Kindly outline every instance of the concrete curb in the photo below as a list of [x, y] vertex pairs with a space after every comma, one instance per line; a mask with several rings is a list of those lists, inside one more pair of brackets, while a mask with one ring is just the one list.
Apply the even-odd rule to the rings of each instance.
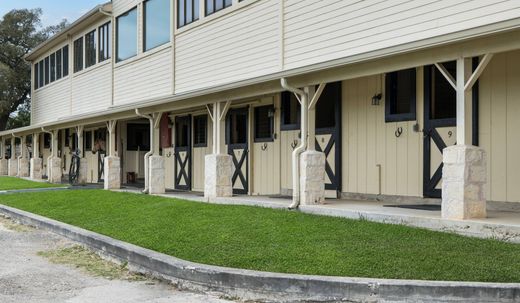
[[283, 274], [236, 269], [199, 264], [182, 260], [60, 222], [0, 204], [0, 213], [25, 224], [48, 230], [83, 244], [107, 256], [129, 264], [132, 269], [172, 281], [181, 288], [199, 291], [213, 291], [247, 300], [287, 302], [335, 302], [339, 301], [360, 302], [401, 302], [405, 301], [436, 302], [520, 302], [520, 283], [483, 283], [378, 279]]

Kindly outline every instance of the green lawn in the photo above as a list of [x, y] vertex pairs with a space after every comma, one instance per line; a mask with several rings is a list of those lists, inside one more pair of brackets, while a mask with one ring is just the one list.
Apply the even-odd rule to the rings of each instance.
[[209, 264], [266, 271], [308, 274], [408, 279], [520, 282], [520, 245], [466, 237], [396, 225], [388, 225], [359, 220], [352, 220], [303, 214], [298, 212], [242, 206], [215, 205], [134, 194], [110, 192], [99, 190], [68, 191], [8, 194], [0, 196], [0, 203], [42, 215], [125, 241], [187, 260]]
[[26, 189], [41, 188], [62, 187], [62, 185], [53, 184], [40, 182], [35, 182], [27, 180], [14, 177], [0, 176], [0, 190], [13, 190]]

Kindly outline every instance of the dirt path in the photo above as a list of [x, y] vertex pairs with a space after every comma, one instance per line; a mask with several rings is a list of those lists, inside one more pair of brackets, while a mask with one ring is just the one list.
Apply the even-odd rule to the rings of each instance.
[[0, 216], [0, 302], [6, 303], [11, 302], [145, 302], [165, 303], [170, 302], [198, 302], [219, 303], [232, 302], [213, 296], [179, 291], [165, 283], [130, 274], [125, 268], [102, 260], [96, 255], [61, 237], [42, 230], [38, 230], [15, 224]]

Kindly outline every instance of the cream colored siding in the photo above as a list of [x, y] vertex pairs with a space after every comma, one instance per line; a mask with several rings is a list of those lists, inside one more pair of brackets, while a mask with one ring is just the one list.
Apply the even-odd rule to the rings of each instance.
[[520, 17], [520, 2], [515, 0], [504, 1], [500, 0], [422, 0], [410, 1], [406, 0], [326, 1], [302, 0], [285, 0], [284, 21], [284, 52], [285, 69], [289, 69], [363, 53], [468, 29], [500, 21]]
[[75, 115], [99, 111], [107, 108], [111, 106], [112, 91], [111, 88], [112, 77], [110, 60], [83, 73], [74, 74], [72, 82], [72, 114]]
[[281, 148], [280, 146], [281, 176], [281, 189], [292, 189], [292, 153], [294, 149], [292, 145], [296, 146], [300, 144], [299, 134], [299, 130], [289, 131], [280, 131], [280, 140]]
[[496, 55], [490, 63], [480, 80], [479, 144], [487, 151], [488, 173], [487, 196], [489, 200], [516, 202], [520, 202], [520, 137], [519, 133], [520, 125], [520, 50], [503, 54]]
[[175, 185], [174, 168], [175, 170], [175, 161], [174, 148], [164, 148], [162, 151], [162, 156], [164, 157], [165, 165], [165, 187], [170, 189], [174, 189]]
[[175, 66], [176, 80], [175, 87], [177, 93], [239, 81], [275, 72], [280, 70], [279, 43], [279, 5], [277, 0], [263, 0], [189, 30], [179, 33], [176, 38]]
[[52, 121], [71, 115], [70, 98], [70, 87], [69, 76], [65, 78], [49, 84], [35, 91], [34, 93], [32, 105], [32, 123], [35, 124]]
[[213, 132], [212, 121], [208, 115], [207, 142], [207, 147], [193, 147], [192, 154], [192, 189], [195, 191], [204, 191], [205, 173], [205, 156], [212, 153], [213, 142]]
[[142, 2], [142, 0], [114, 0], [113, 2], [112, 0], [113, 6], [113, 15], [117, 17], [118, 16], [134, 7], [138, 4]]
[[[384, 97], [379, 107], [371, 105], [372, 96], [383, 91], [384, 76], [379, 75], [343, 81], [342, 126], [342, 181], [342, 192], [370, 194], [378, 194], [381, 186], [381, 194], [411, 196], [422, 196], [422, 133], [413, 132], [413, 126], [417, 121], [385, 123]], [[418, 85], [418, 102], [422, 104], [422, 85]], [[398, 127], [402, 127], [404, 133], [398, 138], [394, 135]], [[418, 84], [422, 82], [421, 72], [418, 72]], [[422, 111], [422, 107], [418, 105], [418, 118]], [[378, 165], [381, 165], [381, 184], [379, 184], [380, 174]]]
[[171, 47], [168, 46], [141, 57], [137, 59], [129, 59], [116, 66], [114, 73], [114, 104], [118, 105], [131, 103], [150, 99], [158, 97], [172, 94], [172, 74], [172, 60]]

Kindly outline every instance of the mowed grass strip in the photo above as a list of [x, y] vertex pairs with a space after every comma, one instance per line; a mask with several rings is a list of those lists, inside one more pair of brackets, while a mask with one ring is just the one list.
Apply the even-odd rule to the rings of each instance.
[[298, 212], [243, 206], [214, 205], [136, 194], [111, 192], [100, 190], [78, 190], [0, 195], [0, 203], [38, 214], [186, 260], [207, 264], [275, 272], [340, 276], [409, 279], [476, 281], [499, 282], [520, 282], [520, 245], [491, 240], [465, 237], [457, 235], [402, 226], [304, 214]]
[[46, 183], [42, 182], [36, 182], [28, 180], [18, 178], [14, 177], [0, 176], [0, 190], [14, 190], [29, 189], [46, 188], [50, 188], [63, 187], [62, 185]]

